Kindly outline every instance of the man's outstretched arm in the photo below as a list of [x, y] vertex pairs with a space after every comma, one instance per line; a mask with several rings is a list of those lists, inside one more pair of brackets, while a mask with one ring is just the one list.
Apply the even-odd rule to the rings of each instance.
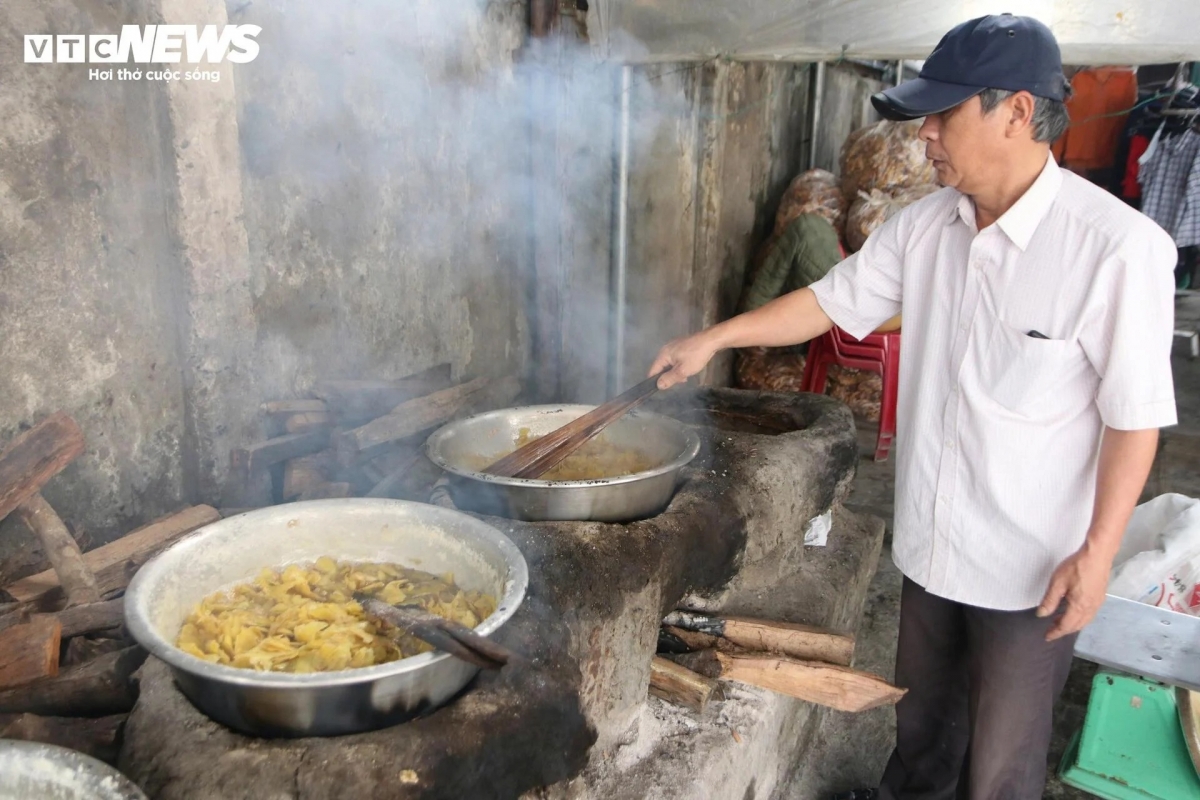
[[731, 348], [788, 346], [808, 341], [829, 331], [834, 323], [817, 302], [816, 294], [809, 288], [803, 288], [780, 297], [752, 311], [736, 316], [693, 335], [672, 341], [661, 349], [649, 372], [651, 376], [665, 369], [671, 368], [659, 381], [659, 387], [665, 389], [682, 382], [701, 371], [716, 353]]

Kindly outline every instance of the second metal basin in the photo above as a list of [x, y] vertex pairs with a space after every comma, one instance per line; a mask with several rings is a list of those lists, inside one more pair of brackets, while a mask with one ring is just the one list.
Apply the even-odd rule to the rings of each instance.
[[451, 490], [456, 505], [466, 510], [524, 520], [583, 520], [623, 522], [649, 517], [661, 512], [672, 499], [682, 468], [694, 459], [700, 448], [699, 436], [692, 429], [666, 416], [637, 410], [614, 423], [601, 434], [602, 439], [613, 446], [637, 450], [657, 465], [651, 469], [621, 477], [578, 481], [531, 480], [499, 477], [482, 473], [476, 468], [483, 455], [494, 461], [512, 451], [522, 428], [534, 436], [544, 435], [594, 409], [590, 405], [545, 405], [520, 407], [489, 412], [451, 423], [431, 435], [426, 443], [427, 454], [434, 463], [452, 475]]

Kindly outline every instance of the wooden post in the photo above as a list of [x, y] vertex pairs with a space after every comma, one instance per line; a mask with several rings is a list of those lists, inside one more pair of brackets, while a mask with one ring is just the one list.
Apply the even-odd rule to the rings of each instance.
[[49, 480], [83, 452], [84, 438], [82, 431], [70, 417], [60, 412], [49, 417], [14, 440], [0, 454], [0, 520], [13, 511], [39, 539], [71, 605], [96, 602], [101, 600], [95, 577], [84, 563], [79, 546], [62, 521], [41, 495], [40, 490]]
[[96, 578], [85, 562], [80, 548], [60, 518], [40, 494], [35, 494], [17, 507], [16, 514], [39, 539], [65, 593], [68, 606], [97, 603], [101, 598]]
[[555, 0], [532, 0], [530, 7], [530, 22], [531, 34], [537, 38], [543, 38], [551, 34], [557, 23], [559, 11], [558, 4]]

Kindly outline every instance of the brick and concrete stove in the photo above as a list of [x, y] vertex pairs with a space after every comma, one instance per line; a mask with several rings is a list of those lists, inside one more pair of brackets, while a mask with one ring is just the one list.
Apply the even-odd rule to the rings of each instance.
[[[500, 641], [530, 657], [528, 662], [479, 677], [459, 698], [423, 719], [372, 733], [325, 739], [262, 740], [236, 734], [203, 716], [177, 691], [165, 666], [151, 658], [139, 673], [141, 695], [126, 730], [120, 765], [152, 798], [199, 800], [241, 798], [526, 798], [544, 800], [596, 798], [770, 798], [798, 770], [822, 712], [814, 705], [752, 687], [726, 683], [725, 697], [696, 714], [646, 695], [662, 615], [677, 607], [759, 616], [846, 631], [855, 629], [882, 544], [883, 522], [842, 508], [859, 456], [853, 421], [848, 408], [824, 396], [704, 390], [666, 396], [651, 407], [699, 428], [705, 445], [669, 508], [656, 518], [630, 524], [493, 522], [522, 549], [530, 568], [530, 591], [518, 615], [501, 631]], [[833, 523], [826, 547], [805, 547], [802, 533], [809, 520], [831, 510]]]

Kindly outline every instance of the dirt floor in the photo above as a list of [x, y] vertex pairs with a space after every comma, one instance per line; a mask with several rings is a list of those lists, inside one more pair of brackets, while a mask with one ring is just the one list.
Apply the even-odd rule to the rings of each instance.
[[[792, 800], [818, 800], [848, 789], [876, 786], [894, 742], [894, 712], [890, 707], [856, 715], [830, 711], [823, 721], [814, 748], [807, 753], [800, 777], [782, 797]], [[859, 422], [859, 436], [863, 457], [848, 506], [883, 517], [888, 523], [888, 535], [858, 633], [855, 666], [890, 677], [894, 671], [895, 639], [898, 624], [901, 577], [890, 558], [890, 529], [893, 512], [894, 459], [879, 465], [871, 460], [875, 445], [875, 424]], [[1188, 341], [1177, 338], [1173, 363], [1180, 425], [1163, 432], [1160, 454], [1145, 493], [1146, 499], [1170, 491], [1200, 498], [1200, 361], [1189, 358]], [[1053, 800], [1076, 800], [1093, 796], [1063, 784], [1057, 779], [1057, 767], [1070, 738], [1082, 725], [1095, 666], [1078, 659], [1056, 714], [1054, 736], [1049, 757], [1050, 775], [1043, 797]], [[1190, 297], [1177, 303], [1177, 327], [1191, 330], [1200, 325], [1200, 297]]]

